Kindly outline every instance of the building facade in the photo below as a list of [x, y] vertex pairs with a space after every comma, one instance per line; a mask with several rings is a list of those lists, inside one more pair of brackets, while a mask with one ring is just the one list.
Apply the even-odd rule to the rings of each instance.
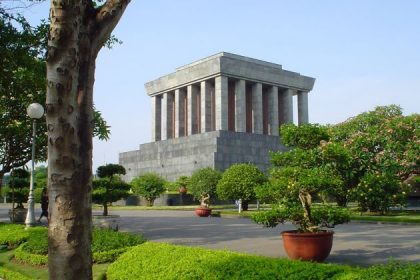
[[234, 163], [244, 162], [256, 164], [260, 169], [265, 170], [269, 162], [269, 151], [284, 150], [279, 138], [279, 128], [281, 124], [293, 122], [293, 99], [297, 97], [297, 123], [302, 124], [308, 122], [308, 94], [312, 89], [316, 79], [282, 69], [281, 65], [224, 52], [222, 52], [176, 69], [175, 72], [145, 84], [147, 94], [151, 97], [152, 109], [152, 142], [140, 145], [139, 150], [120, 153], [118, 162], [126, 168], [127, 174], [124, 178], [128, 181], [146, 172], [155, 172], [172, 181], [183, 175], [189, 175], [198, 168], [212, 167], [223, 171]]

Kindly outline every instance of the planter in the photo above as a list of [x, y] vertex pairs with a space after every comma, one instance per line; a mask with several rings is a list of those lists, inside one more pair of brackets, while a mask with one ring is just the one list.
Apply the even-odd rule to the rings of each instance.
[[332, 247], [334, 231], [324, 231], [312, 233], [302, 233], [295, 231], [285, 231], [281, 233], [282, 235], [284, 248], [290, 259], [298, 259], [306, 261], [310, 261], [321, 262], [325, 260], [329, 255]]
[[110, 229], [116, 231], [118, 231], [119, 227], [118, 222], [120, 216], [118, 215], [110, 215], [106, 216], [100, 215], [93, 215], [92, 218], [92, 223], [93, 227], [97, 228], [106, 229]]
[[18, 223], [24, 223], [26, 219], [27, 213], [28, 210], [25, 208], [16, 208], [14, 209], [10, 209], [9, 212], [9, 217], [11, 222]]
[[196, 215], [200, 217], [208, 217], [211, 213], [212, 209], [203, 207], [198, 207], [200, 208], [196, 208], [195, 211]]
[[187, 188], [185, 186], [181, 186], [178, 191], [179, 191], [180, 194], [187, 194]]

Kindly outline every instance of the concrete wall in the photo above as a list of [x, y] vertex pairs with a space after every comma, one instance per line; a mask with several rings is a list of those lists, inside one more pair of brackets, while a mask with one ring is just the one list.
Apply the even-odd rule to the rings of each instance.
[[269, 150], [286, 150], [281, 144], [278, 136], [261, 135], [246, 133], [240, 133], [228, 131], [215, 131], [205, 133], [150, 143], [140, 145], [140, 150], [122, 153], [120, 153], [119, 159], [119, 163], [125, 167], [127, 172], [123, 179], [129, 182], [135, 177], [148, 172], [154, 172], [160, 174], [168, 180], [173, 181], [182, 175], [191, 175], [195, 170], [206, 167], [211, 167], [223, 171], [234, 163], [255, 163], [261, 170], [265, 170], [269, 165]]

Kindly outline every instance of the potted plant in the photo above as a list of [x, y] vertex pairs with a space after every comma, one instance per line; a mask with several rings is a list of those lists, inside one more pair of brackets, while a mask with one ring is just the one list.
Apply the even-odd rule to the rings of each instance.
[[176, 184], [178, 188], [178, 192], [181, 194], [187, 194], [188, 190], [187, 188], [189, 183], [189, 177], [187, 176], [181, 176], [176, 180], [175, 184]]
[[271, 176], [268, 183], [257, 187], [255, 191], [258, 199], [272, 203], [272, 210], [257, 213], [252, 216], [254, 221], [268, 227], [273, 227], [280, 223], [291, 222], [297, 226], [297, 230], [282, 232], [283, 243], [286, 252], [290, 258], [315, 261], [322, 261], [329, 256], [333, 240], [333, 231], [328, 230], [336, 225], [349, 221], [350, 213], [346, 208], [335, 206], [326, 203], [314, 205], [313, 201], [315, 197], [327, 193], [332, 189], [339, 189], [345, 184], [345, 180], [337, 168], [336, 162], [325, 159], [322, 141], [328, 140], [328, 136], [324, 133], [325, 129], [316, 125], [305, 125], [297, 127], [293, 125], [288, 125], [281, 128], [282, 141], [287, 145], [294, 144], [295, 148], [286, 152], [272, 153], [272, 163]]
[[325, 230], [343, 222], [348, 222], [350, 215], [346, 208], [324, 204], [314, 206], [312, 202], [314, 196], [332, 184], [336, 184], [339, 179], [332, 173], [328, 170], [319, 168], [307, 169], [296, 167], [287, 167], [273, 173], [273, 177], [269, 184], [257, 188], [256, 190], [258, 199], [267, 201], [270, 196], [270, 201], [275, 205], [271, 210], [257, 213], [252, 216], [253, 220], [258, 223], [268, 227], [275, 227], [277, 224], [289, 221], [297, 226], [297, 230], [282, 232], [284, 247], [289, 257], [293, 259], [298, 259], [316, 261], [322, 261], [327, 258], [332, 247], [333, 235], [333, 231]]
[[196, 215], [200, 217], [207, 217], [211, 214], [211, 210], [209, 206], [210, 200], [215, 193], [217, 184], [221, 177], [221, 173], [215, 169], [209, 168], [204, 168], [198, 170], [194, 172], [190, 178], [189, 187], [189, 191], [196, 199], [200, 201], [200, 206], [195, 211]]
[[22, 204], [28, 200], [29, 190], [29, 185], [30, 173], [23, 169], [16, 169], [11, 172], [11, 174], [8, 185], [9, 185], [8, 199], [12, 201], [12, 209], [8, 211], [11, 222], [15, 222], [22, 223], [25, 221], [27, 213], [27, 209], [23, 207], [25, 206]]

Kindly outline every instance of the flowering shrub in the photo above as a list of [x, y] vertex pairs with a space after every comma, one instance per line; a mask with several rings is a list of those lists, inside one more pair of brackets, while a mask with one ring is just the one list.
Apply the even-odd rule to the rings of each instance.
[[389, 210], [389, 206], [403, 206], [406, 202], [407, 193], [409, 190], [408, 186], [402, 185], [398, 178], [389, 174], [382, 174], [366, 173], [352, 193], [355, 200], [358, 201], [360, 209], [363, 211], [368, 211], [378, 212], [382, 214]]

